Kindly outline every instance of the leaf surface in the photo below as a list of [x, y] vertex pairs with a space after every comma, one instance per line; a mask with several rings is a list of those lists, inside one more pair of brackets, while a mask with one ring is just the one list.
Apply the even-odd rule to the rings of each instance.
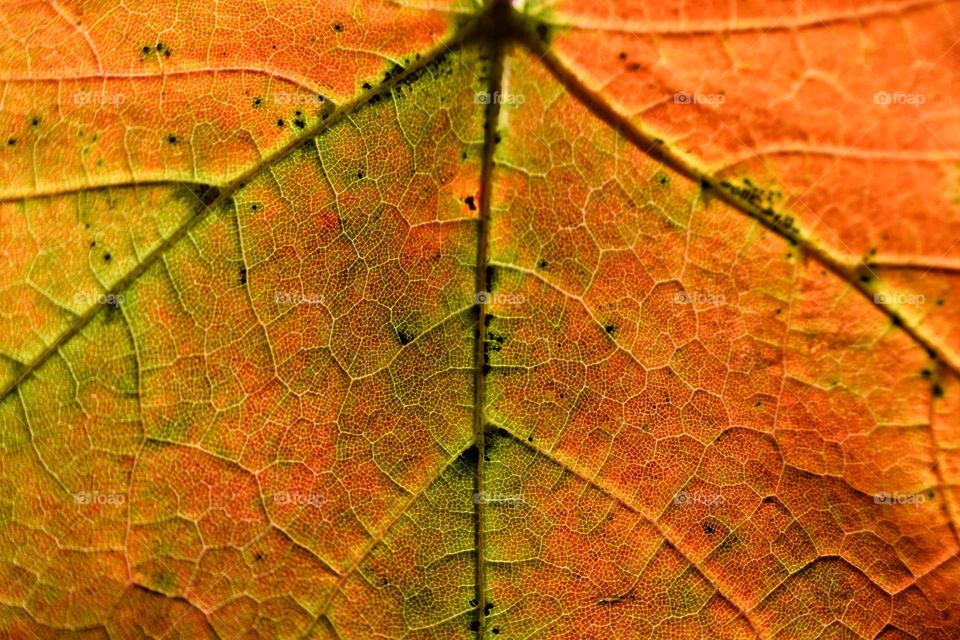
[[245, 3], [26, 4], [4, 8], [0, 44], [0, 254], [0, 628], [8, 637], [589, 638], [956, 638], [960, 633], [958, 351], [956, 326], [956, 105], [949, 93], [960, 17], [956, 3], [679, 5], [675, 3], [363, 3], [276, 6]]

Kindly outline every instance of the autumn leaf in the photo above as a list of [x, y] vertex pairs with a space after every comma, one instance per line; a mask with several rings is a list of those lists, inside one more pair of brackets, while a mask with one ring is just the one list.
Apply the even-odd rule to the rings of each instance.
[[960, 10], [957, 2], [803, 2], [729, 3], [412, 0], [302, 4], [135, 2], [6, 3], [0, 10], [0, 632], [9, 638], [866, 638], [960, 638], [960, 306], [960, 133], [957, 98]]

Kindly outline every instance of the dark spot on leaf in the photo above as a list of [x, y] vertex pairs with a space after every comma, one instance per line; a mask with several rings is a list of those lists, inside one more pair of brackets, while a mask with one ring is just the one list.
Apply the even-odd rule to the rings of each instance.
[[294, 124], [297, 128], [302, 129], [306, 126], [306, 122], [304, 120], [300, 119], [294, 119]]
[[333, 30], [336, 32], [342, 32], [343, 30], [343, 26], [342, 24], [338, 22], [333, 24]]
[[930, 369], [923, 369], [921, 372], [921, 376], [925, 379], [930, 379], [932, 372]]
[[364, 177], [364, 173], [361, 171], [359, 172], [357, 172], [356, 176], [358, 179], [362, 179]]
[[476, 445], [472, 445], [459, 455], [459, 459], [466, 465], [472, 468], [475, 467], [479, 460], [479, 452]]
[[278, 119], [277, 122], [277, 126], [282, 128], [285, 124], [284, 120], [282, 119]]
[[477, 209], [475, 202], [474, 196], [473, 195], [465, 197], [464, 201], [468, 206], [469, 210], [474, 211]]
[[499, 634], [500, 632], [499, 628], [498, 627], [494, 627], [492, 630], [492, 633], [495, 634]]
[[941, 398], [945, 396], [945, 391], [943, 387], [938, 383], [933, 385], [932, 390], [933, 396], [936, 398]]
[[262, 99], [259, 97], [255, 97], [252, 103], [254, 108], [259, 108], [262, 104]]
[[531, 435], [529, 436], [528, 436], [527, 440], [532, 443], [534, 441], [534, 437]]
[[143, 55], [147, 55], [151, 52], [151, 48], [148, 46], [143, 46], [141, 49], [141, 54]]
[[485, 616], [489, 616], [490, 612], [494, 608], [493, 604], [488, 602], [485, 606], [484, 609], [484, 614]]
[[616, 329], [615, 325], [608, 323], [604, 326], [605, 333], [612, 334], [616, 331]]
[[620, 60], [626, 60], [627, 58], [628, 57], [626, 52], [625, 51], [621, 51], [618, 56]]
[[39, 118], [34, 117], [31, 121], [31, 125], [35, 127], [39, 125], [40, 121]]
[[537, 267], [541, 269], [546, 269], [548, 265], [548, 262], [544, 259], [540, 259], [537, 264]]
[[474, 598], [469, 601], [469, 606], [474, 607], [478, 605], [478, 601]]
[[251, 207], [252, 210], [254, 211], [258, 210], [259, 206], [260, 205], [254, 204], [252, 204]]
[[247, 282], [247, 269], [242, 267], [239, 271], [239, 281], [241, 285], [245, 285]]
[[12, 147], [16, 145], [17, 141], [15, 138], [11, 137], [7, 139], [7, 145]]
[[369, 82], [364, 82], [362, 86], [362, 88], [366, 90], [370, 90], [372, 88]]
[[704, 523], [703, 528], [704, 532], [708, 535], [712, 535], [713, 534], [715, 530], [713, 526], [708, 523]]
[[177, 138], [174, 134], [170, 134], [167, 138], [168, 143], [172, 144], [176, 144], [177, 140]]
[[108, 252], [103, 255], [103, 258], [104, 262], [110, 262], [112, 258], [112, 255]]
[[414, 333], [402, 326], [397, 332], [398, 337], [401, 345], [406, 345], [413, 341], [416, 337]]
[[871, 280], [871, 276], [868, 274], [862, 274], [860, 277], [860, 281], [863, 283], [869, 283]]
[[162, 52], [166, 46], [161, 42], [156, 44], [156, 49], [158, 52]]

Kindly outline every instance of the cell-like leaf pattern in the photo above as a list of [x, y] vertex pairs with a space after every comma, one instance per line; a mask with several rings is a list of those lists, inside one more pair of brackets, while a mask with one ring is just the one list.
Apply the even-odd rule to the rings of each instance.
[[958, 265], [956, 67], [960, 9], [956, 2], [737, 2], [733, 3], [514, 1], [104, 3], [10, 2], [0, 8], [0, 633], [9, 638], [772, 638], [960, 638]]

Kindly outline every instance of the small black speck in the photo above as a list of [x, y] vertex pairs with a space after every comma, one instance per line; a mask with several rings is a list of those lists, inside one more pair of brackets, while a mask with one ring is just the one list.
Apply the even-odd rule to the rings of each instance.
[[302, 115], [302, 111], [298, 110], [295, 113], [296, 116], [300, 116]]
[[285, 124], [283, 119], [278, 119], [277, 122], [277, 126], [282, 128], [284, 125]]
[[293, 122], [296, 127], [300, 129], [302, 129], [306, 126], [306, 122], [304, 120], [300, 119], [295, 119]]
[[470, 211], [475, 211], [477, 207], [476, 206], [474, 196], [470, 195], [472, 196], [467, 196], [464, 200], [468, 207]]
[[39, 118], [33, 118], [31, 121], [31, 125], [35, 127], [39, 125], [40, 121]]
[[534, 437], [531, 435], [527, 438], [528, 442], [532, 442], [534, 441]]
[[247, 269], [242, 267], [239, 271], [239, 281], [241, 285], [245, 285], [247, 282]]
[[715, 530], [713, 526], [709, 524], [705, 524], [703, 528], [704, 532], [709, 535], [713, 534]]
[[400, 344], [404, 346], [412, 342], [415, 338], [415, 336], [412, 332], [405, 328], [400, 328], [397, 333]]
[[362, 179], [364, 177], [364, 173], [361, 171], [362, 172], [357, 172], [356, 176], [358, 179]]
[[945, 393], [944, 388], [938, 383], [933, 385], [932, 390], [934, 398], [940, 398], [944, 397]]
[[158, 52], [162, 52], [166, 46], [161, 42], [156, 45], [156, 49]]
[[928, 379], [931, 377], [932, 373], [933, 372], [929, 369], [924, 369], [921, 371], [921, 375], [924, 379]]
[[943, 306], [944, 304], [944, 300], [940, 298], [938, 298], [937, 300], [936, 298], [935, 304], [938, 306]]
[[254, 559], [257, 561], [259, 561], [263, 559], [263, 555], [261, 553], [257, 552], [256, 554], [255, 552]]
[[661, 186], [666, 186], [668, 183], [668, 178], [665, 176], [661, 176], [658, 181]]
[[254, 204], [250, 206], [253, 211], [259, 210], [257, 209], [259, 208], [257, 204]]
[[902, 327], [903, 325], [901, 318], [898, 317], [898, 316], [894, 316], [891, 318], [891, 322], [894, 327]]
[[464, 150], [461, 154], [461, 160], [466, 160], [467, 156], [467, 152], [465, 151]]
[[14, 137], [8, 138], [7, 145], [12, 147], [16, 145], [17, 141]]
[[176, 144], [177, 140], [177, 138], [174, 134], [170, 134], [167, 138], [168, 143], [172, 144]]
[[494, 607], [494, 605], [493, 604], [488, 602], [485, 606], [484, 609], [484, 614], [485, 616], [489, 616], [490, 612]]
[[112, 255], [109, 253], [105, 253], [103, 256], [104, 263], [105, 262], [110, 262], [112, 258]]
[[368, 82], [364, 82], [362, 86], [363, 89], [368, 90], [372, 88], [370, 84]]
[[91, 241], [89, 244], [90, 247], [92, 248], [96, 246], [96, 241]]
[[498, 132], [495, 136], [494, 141], [495, 144], [499, 144], [501, 141], [501, 137], [499, 133]]
[[168, 58], [171, 57], [171, 52], [168, 48], [165, 52], [164, 50], [164, 56]]
[[618, 56], [620, 60], [626, 60], [627, 58], [627, 54], [625, 51], [621, 51]]
[[333, 28], [335, 32], [342, 32], [343, 30], [343, 25], [340, 23], [333, 23]]
[[604, 331], [605, 329], [606, 333], [610, 334], [614, 333], [616, 329], [615, 325], [609, 323], [604, 326]]
[[544, 259], [538, 260], [537, 267], [541, 269], [546, 269], [548, 265], [548, 262]]
[[775, 311], [776, 316], [777, 315], [780, 315], [782, 312], [783, 311], [779, 308], [778, 307]]
[[476, 599], [471, 599], [469, 602], [469, 606], [473, 607], [477, 606], [478, 602]]
[[500, 632], [499, 628], [498, 627], [494, 627], [492, 630], [492, 633], [495, 634], [499, 634]]
[[864, 283], [869, 283], [871, 280], [871, 276], [868, 274], [864, 274], [860, 276], [860, 281]]
[[151, 50], [149, 46], [143, 46], [141, 50], [141, 52], [143, 55], [147, 55], [149, 54]]
[[252, 101], [253, 107], [258, 108], [262, 105], [262, 99], [259, 97], [254, 97], [253, 102]]

